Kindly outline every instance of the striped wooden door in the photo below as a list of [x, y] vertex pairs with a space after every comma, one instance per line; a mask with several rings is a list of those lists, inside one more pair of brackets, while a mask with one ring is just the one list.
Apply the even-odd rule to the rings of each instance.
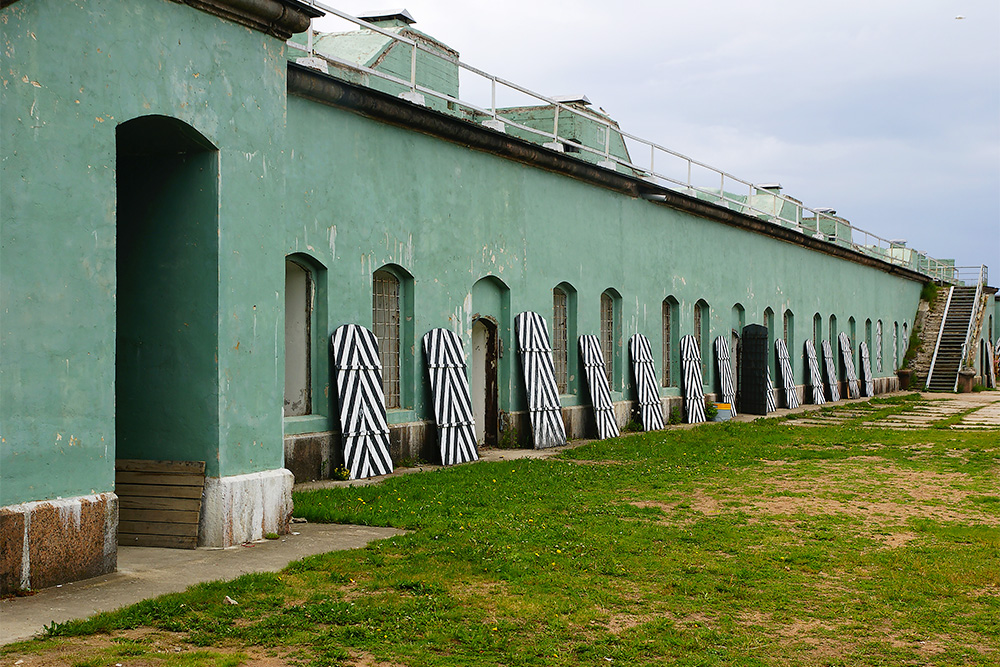
[[636, 334], [629, 338], [629, 348], [639, 401], [640, 418], [644, 431], [661, 430], [664, 426], [663, 412], [659, 394], [651, 348], [648, 338], [641, 334]]
[[811, 340], [806, 340], [804, 346], [809, 370], [810, 380], [810, 384], [812, 391], [812, 398], [813, 404], [820, 405], [825, 404], [824, 390], [822, 377], [817, 358], [815, 347]]
[[685, 335], [680, 341], [681, 363], [682, 367], [685, 411], [685, 423], [700, 423], [705, 421], [705, 401], [702, 377], [701, 357], [699, 348], [696, 338], [692, 335]]
[[551, 346], [544, 318], [536, 313], [526, 310], [515, 317], [515, 327], [524, 380], [534, 444], [536, 449], [566, 444], [565, 426], [562, 420], [558, 390], [555, 380]]
[[860, 398], [860, 392], [857, 375], [853, 360], [853, 353], [849, 337], [845, 332], [841, 332], [838, 337], [841, 356], [843, 362], [845, 366], [848, 386], [848, 397], [853, 399]]
[[454, 332], [441, 328], [430, 330], [423, 338], [423, 346], [430, 382], [442, 464], [451, 465], [478, 460], [475, 430], [465, 356], [460, 338]]
[[736, 407], [736, 389], [732, 371], [731, 353], [728, 341], [726, 336], [718, 336], [714, 344], [722, 394], [724, 402], [729, 403], [732, 416], [736, 416], [737, 412]]
[[839, 381], [831, 344], [829, 340], [823, 340], [822, 345], [824, 360], [824, 367], [827, 379], [827, 384], [830, 396], [830, 401], [837, 402], [840, 400], [839, 387]]
[[617, 437], [620, 433], [616, 420], [600, 341], [598, 337], [593, 335], [580, 335], [579, 340], [579, 347], [584, 366], [584, 372], [594, 410], [598, 437], [602, 439]]
[[785, 407], [791, 409], [798, 408], [799, 404], [795, 382], [791, 366], [787, 347], [783, 339], [777, 339], [775, 342], [775, 349], [779, 364], [781, 379], [785, 397]]
[[871, 369], [870, 354], [866, 342], [862, 341], [859, 345], [859, 353], [861, 362], [862, 378], [864, 390], [864, 396], [871, 397], [875, 396], [874, 389], [874, 382]]
[[359, 325], [349, 324], [338, 327], [331, 339], [334, 370], [345, 464], [352, 480], [387, 474], [393, 472], [393, 465], [389, 452], [389, 431], [387, 423], [377, 339], [371, 331]]

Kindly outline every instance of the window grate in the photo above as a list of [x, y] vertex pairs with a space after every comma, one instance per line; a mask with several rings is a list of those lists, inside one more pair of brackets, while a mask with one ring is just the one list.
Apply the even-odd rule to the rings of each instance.
[[674, 386], [672, 368], [673, 345], [672, 332], [672, 319], [673, 305], [668, 301], [663, 301], [662, 306], [662, 386], [667, 387]]
[[876, 321], [876, 340], [875, 344], [876, 352], [876, 372], [880, 374], [883, 372], [883, 328], [881, 319]]
[[614, 303], [612, 298], [606, 293], [601, 295], [600, 307], [601, 309], [601, 345], [604, 358], [606, 375], [609, 385], [612, 385], [612, 374], [614, 343]]
[[373, 331], [378, 341], [383, 380], [383, 388], [387, 408], [400, 408], [400, 323], [399, 280], [388, 271], [376, 271], [373, 276]]
[[562, 289], [553, 288], [553, 358], [556, 383], [560, 394], [568, 394], [568, 320], [567, 295]]

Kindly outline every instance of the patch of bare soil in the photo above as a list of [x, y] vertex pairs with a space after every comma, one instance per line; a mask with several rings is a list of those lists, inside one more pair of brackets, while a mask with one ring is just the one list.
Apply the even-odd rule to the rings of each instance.
[[370, 654], [361, 652], [355, 652], [351, 651], [351, 664], [357, 667], [406, 667], [403, 664], [395, 662], [388, 662], [380, 661]]
[[606, 626], [609, 632], [615, 635], [618, 635], [625, 631], [639, 626], [651, 621], [654, 617], [650, 615], [614, 614], [608, 621]]
[[[121, 664], [130, 667], [162, 667], [164, 660], [171, 656], [182, 657], [186, 654], [197, 652], [208, 652], [222, 654], [234, 654], [241, 653], [248, 658], [241, 664], [250, 667], [283, 667], [290, 664], [287, 653], [279, 650], [268, 650], [250, 647], [241, 649], [211, 648], [195, 647], [183, 640], [183, 633], [174, 633], [140, 628], [115, 632], [115, 642], [108, 634], [58, 640], [55, 646], [40, 653], [8, 654], [4, 656], [4, 664], [22, 667], [61, 667], [81, 663], [88, 663], [114, 665]], [[139, 644], [147, 651], [144, 655], [129, 655], [131, 645], [121, 640], [130, 640]]]
[[[794, 470], [795, 463], [780, 460], [769, 462], [772, 467], [787, 472], [762, 479], [765, 491], [761, 496], [735, 496], [745, 505], [767, 515], [810, 514], [846, 514], [861, 519], [868, 527], [888, 522], [904, 524], [911, 518], [928, 518], [949, 522], [966, 521], [995, 526], [1000, 525], [1000, 516], [962, 505], [969, 494], [961, 488], [966, 478], [963, 474], [905, 470], [879, 457], [853, 457], [848, 460], [809, 462], [827, 469], [823, 481], [818, 482], [814, 477], [797, 475]], [[718, 514], [721, 503], [726, 500], [698, 492], [688, 498], [691, 508], [706, 515]], [[897, 533], [886, 537], [887, 546], [899, 546], [916, 537], [911, 533]], [[864, 479], [864, 491], [858, 483], [857, 465], [860, 461], [874, 467], [873, 474]], [[838, 499], [832, 494], [856, 494], [850, 499]]]

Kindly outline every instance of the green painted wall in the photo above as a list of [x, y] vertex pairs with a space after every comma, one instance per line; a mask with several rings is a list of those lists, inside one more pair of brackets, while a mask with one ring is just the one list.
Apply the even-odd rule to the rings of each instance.
[[0, 505], [112, 490], [115, 451], [116, 125], [139, 116], [157, 114], [182, 119], [219, 147], [219, 272], [213, 287], [218, 293], [218, 426], [211, 450], [203, 452], [210, 475], [226, 475], [281, 467], [281, 395], [278, 325], [281, 321], [282, 256], [284, 177], [281, 172], [285, 90], [285, 58], [283, 42], [180, 4], [159, 0], [122, 3], [109, 0], [21, 0], [1, 10], [5, 62], [0, 83], [0, 140], [2, 144], [0, 282], [0, 420], [2, 424]]
[[[615, 358], [625, 360], [625, 340], [636, 331], [649, 336], [659, 367], [661, 301], [669, 295], [678, 301], [678, 333], [692, 333], [694, 303], [708, 302], [710, 339], [729, 332], [737, 302], [745, 308], [745, 322], [760, 322], [765, 308], [794, 311], [796, 348], [810, 333], [813, 312], [827, 319], [911, 323], [921, 285], [867, 268], [423, 135], [293, 97], [285, 101], [285, 48], [280, 41], [168, 0], [60, 2], [56, 0], [21, 0], [2, 10], [3, 49], [9, 65], [0, 75], [0, 224], [0, 466], [3, 472], [0, 505], [113, 490], [116, 427], [128, 435], [120, 453], [128, 456], [205, 458], [212, 477], [281, 468], [283, 433], [329, 430], [332, 415], [325, 357], [330, 333], [341, 323], [372, 323], [372, 272], [388, 264], [407, 275], [403, 357], [404, 407], [389, 416], [396, 423], [431, 417], [419, 339], [432, 327], [448, 327], [470, 342], [473, 313], [498, 309], [504, 348], [500, 371], [501, 410], [525, 409], [512, 329], [515, 314], [533, 309], [551, 321], [553, 287], [564, 282], [575, 290], [577, 335], [600, 332], [600, 294], [610, 288], [620, 295], [620, 331]], [[152, 114], [181, 120], [218, 150], [163, 161], [152, 173], [172, 177], [181, 162], [193, 167], [156, 201], [176, 202], [146, 217], [149, 264], [117, 261], [119, 211], [144, 205], [143, 193], [116, 195], [116, 174], [132, 167], [116, 162], [116, 128], [125, 121]], [[293, 253], [309, 258], [318, 278], [313, 383], [316, 414], [283, 422], [284, 258]], [[116, 357], [118, 301], [133, 304], [122, 315], [122, 347], [158, 344], [172, 373], [140, 397], [121, 397], [116, 418], [115, 375], [144, 369], [139, 363]], [[627, 370], [618, 363], [615, 398], [626, 398]], [[577, 380], [565, 404], [585, 403]], [[796, 349], [796, 372], [804, 383], [805, 369]], [[178, 201], [174, 193], [192, 192], [191, 201]]]
[[[483, 276], [495, 276], [509, 288], [511, 318], [522, 310], [535, 310], [551, 321], [552, 287], [565, 281], [577, 289], [578, 334], [599, 333], [599, 298], [604, 289], [615, 288], [622, 296], [622, 347], [636, 331], [649, 337], [655, 352], [660, 350], [661, 302], [669, 295], [678, 300], [679, 334], [692, 333], [694, 303], [703, 298], [710, 307], [710, 339], [731, 331], [734, 303], [743, 305], [745, 323], [762, 322], [765, 308], [772, 307], [779, 336], [784, 310], [793, 311], [794, 371], [802, 384], [808, 372], [801, 356], [802, 343], [812, 335], [812, 317], [818, 311], [826, 322], [832, 312], [846, 325], [848, 318], [912, 322], [921, 284], [789, 244], [672, 210], [662, 205], [627, 197], [567, 177], [538, 170], [291, 96], [288, 101], [289, 180], [302, 188], [303, 198], [289, 199], [285, 252], [310, 252], [329, 269], [330, 292], [326, 297], [331, 319], [323, 335], [345, 322], [371, 323], [371, 273], [386, 263], [399, 264], [413, 275], [414, 338], [402, 344], [416, 347], [424, 332], [439, 325], [453, 329], [470, 344], [473, 285]], [[501, 361], [512, 384], [501, 397], [501, 410], [524, 409], [516, 356], [508, 352]], [[394, 423], [430, 416], [424, 384], [411, 377], [417, 388], [414, 409], [389, 416]], [[891, 338], [885, 336], [884, 359], [891, 359]], [[892, 375], [891, 362], [884, 361], [882, 377]], [[579, 402], [570, 396], [563, 404]], [[714, 369], [706, 382], [714, 383]]]

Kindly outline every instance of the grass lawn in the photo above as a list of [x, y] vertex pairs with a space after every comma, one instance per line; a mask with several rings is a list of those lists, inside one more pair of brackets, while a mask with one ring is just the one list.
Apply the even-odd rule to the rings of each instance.
[[[198, 586], [83, 621], [53, 626], [49, 637], [0, 649], [3, 665], [27, 655], [33, 664], [122, 665], [354, 664], [381, 665], [1000, 665], [1000, 431], [961, 431], [944, 428], [900, 431], [861, 428], [851, 423], [813, 428], [773, 419], [744, 424], [720, 424], [635, 435], [587, 444], [551, 459], [472, 464], [435, 472], [394, 477], [379, 485], [295, 494], [296, 515], [314, 521], [396, 526], [413, 532], [358, 550], [325, 554], [294, 563], [281, 573], [254, 575]], [[872, 401], [866, 411], [889, 414], [919, 400], [916, 395]]]

